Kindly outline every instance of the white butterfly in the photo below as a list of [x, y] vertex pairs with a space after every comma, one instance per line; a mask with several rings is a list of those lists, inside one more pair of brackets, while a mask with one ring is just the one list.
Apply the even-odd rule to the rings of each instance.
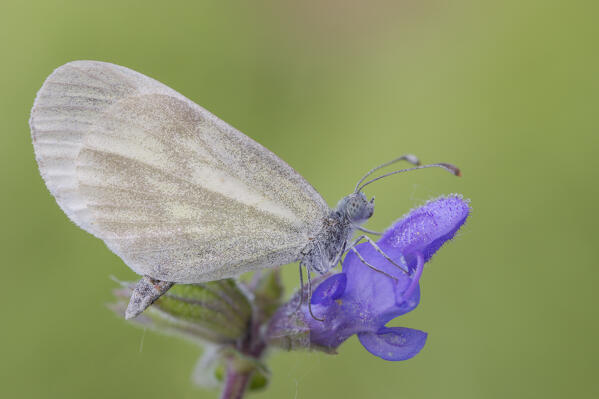
[[[355, 191], [340, 201], [332, 211], [316, 190], [298, 173], [270, 151], [172, 89], [146, 76], [124, 67], [98, 61], [75, 61], [59, 67], [47, 79], [38, 93], [32, 110], [30, 122], [36, 158], [43, 178], [62, 209], [77, 225], [99, 238], [133, 270], [143, 276], [135, 290], [125, 317], [135, 317], [175, 283], [196, 283], [226, 278], [261, 268], [278, 266], [298, 261], [310, 271], [325, 273], [337, 264], [344, 252], [354, 246], [348, 244], [355, 232], [374, 212], [374, 198], [369, 202], [361, 191], [360, 183], [379, 166], [362, 178]], [[408, 154], [380, 167], [402, 159], [418, 164], [418, 159]], [[433, 164], [419, 167], [441, 166], [457, 174], [457, 169], [447, 164]]]

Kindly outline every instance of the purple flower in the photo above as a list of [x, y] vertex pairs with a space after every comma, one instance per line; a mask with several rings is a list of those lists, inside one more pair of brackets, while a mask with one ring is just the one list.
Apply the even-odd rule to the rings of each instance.
[[325, 321], [314, 320], [305, 304], [301, 309], [303, 321], [307, 325], [311, 345], [333, 350], [353, 334], [357, 334], [362, 345], [371, 353], [386, 360], [406, 360], [416, 355], [424, 346], [427, 336], [426, 332], [402, 327], [385, 327], [389, 321], [413, 310], [418, 305], [420, 297], [419, 282], [424, 265], [444, 243], [452, 238], [465, 221], [470, 211], [469, 203], [456, 194], [433, 200], [407, 214], [391, 226], [376, 243], [398, 266], [392, 264], [386, 259], [369, 243], [362, 243], [355, 248], [365, 261], [380, 271], [375, 271], [363, 263], [355, 253], [349, 252], [343, 263], [342, 272], [328, 277], [316, 287], [311, 299], [313, 315]]

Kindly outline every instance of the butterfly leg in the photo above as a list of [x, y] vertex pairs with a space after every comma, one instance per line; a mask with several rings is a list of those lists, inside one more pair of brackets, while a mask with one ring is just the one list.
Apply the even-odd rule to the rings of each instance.
[[362, 240], [364, 239], [380, 254], [388, 261], [396, 267], [400, 269], [403, 273], [409, 275], [409, 271], [405, 270], [404, 267], [401, 266], [392, 260], [370, 237], [363, 235], [359, 237], [358, 237], [350, 247], [352, 249]]
[[[316, 317], [313, 313], [311, 306], [312, 289], [311, 280], [310, 270], [307, 268], [308, 284], [308, 289], [309, 293], [308, 298], [308, 304], [309, 312], [312, 318], [318, 321], [324, 321], [324, 319], [320, 319]], [[300, 284], [300, 288], [299, 292], [300, 298], [299, 303], [296, 309], [296, 312], [300, 310], [303, 303], [304, 295], [304, 286], [303, 279], [302, 262], [299, 266]]]
[[363, 232], [370, 234], [377, 235], [381, 236], [383, 234], [382, 232], [378, 232], [371, 230], [365, 228], [360, 226], [355, 226], [356, 228], [357, 229]]
[[375, 267], [367, 262], [357, 250], [354, 245], [349, 249], [351, 250], [356, 254], [362, 263], [363, 263], [374, 271], [381, 273], [397, 282], [398, 280], [397, 278]]
[[303, 303], [304, 295], [304, 287], [303, 276], [303, 272], [302, 267], [303, 265], [300, 261], [299, 266], [299, 273], [300, 283], [299, 296], [300, 296], [298, 305], [295, 311], [295, 312], [299, 311]]
[[125, 313], [125, 318], [128, 319], [134, 318], [140, 314], [148, 307], [171, 288], [175, 284], [172, 282], [163, 281], [154, 279], [148, 276], [143, 276], [137, 283], [134, 289]]
[[344, 242], [343, 245], [342, 249], [339, 254], [336, 260], [331, 264], [333, 266], [331, 267], [336, 267], [337, 263], [338, 264], [342, 266], [342, 262], [341, 262], [343, 255], [344, 254], [346, 253], [347, 243], [348, 242]]
[[308, 268], [307, 270], [308, 284], [309, 295], [308, 304], [309, 312], [312, 318], [317, 321], [324, 322], [324, 319], [321, 319], [315, 316], [312, 310], [311, 306], [312, 292], [311, 276], [311, 272]]

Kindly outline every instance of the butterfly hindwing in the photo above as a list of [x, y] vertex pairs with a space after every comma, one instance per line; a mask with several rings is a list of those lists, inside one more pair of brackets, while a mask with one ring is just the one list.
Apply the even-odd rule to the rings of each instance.
[[299, 252], [319, 229], [329, 210], [324, 200], [308, 182], [273, 153], [178, 93], [156, 81], [124, 67], [93, 61], [77, 61], [58, 68], [47, 80], [38, 94], [32, 111], [31, 126], [35, 150], [41, 173], [49, 189], [67, 215], [81, 227], [100, 238], [136, 272], [163, 280], [187, 283], [225, 278], [262, 267], [278, 266], [297, 260]]

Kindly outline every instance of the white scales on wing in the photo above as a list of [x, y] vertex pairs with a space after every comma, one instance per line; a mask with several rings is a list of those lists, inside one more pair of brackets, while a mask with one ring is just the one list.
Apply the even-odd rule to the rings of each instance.
[[322, 197], [291, 167], [262, 146], [163, 84], [127, 68], [101, 62], [79, 61], [60, 66], [45, 82], [36, 99], [31, 118], [33, 140], [41, 173], [60, 206], [75, 223], [100, 238], [136, 272], [156, 279], [187, 283], [225, 278], [258, 268], [276, 266], [295, 261], [309, 238], [317, 233], [329, 209]]

